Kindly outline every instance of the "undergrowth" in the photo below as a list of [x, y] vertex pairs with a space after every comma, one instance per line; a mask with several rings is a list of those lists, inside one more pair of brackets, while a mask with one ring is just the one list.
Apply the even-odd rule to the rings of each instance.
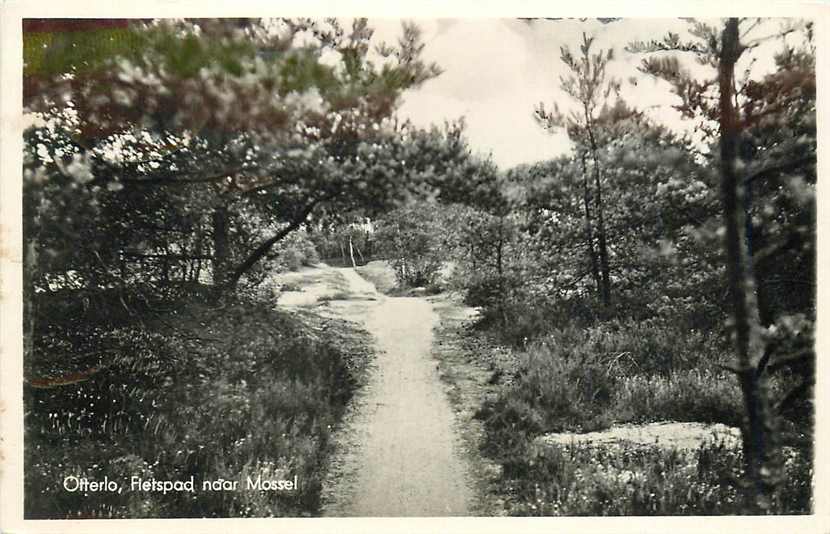
[[[676, 326], [655, 321], [611, 320], [592, 324], [554, 328], [520, 348], [508, 349], [515, 355], [511, 369], [497, 369], [502, 386], [484, 401], [477, 414], [485, 428], [482, 451], [502, 465], [501, 486], [512, 488], [510, 513], [518, 515], [634, 515], [729, 514], [743, 513], [738, 484], [742, 470], [739, 450], [707, 445], [690, 455], [673, 449], [644, 448], [630, 444], [607, 446], [542, 447], [536, 438], [546, 433], [600, 431], [617, 424], [667, 421], [718, 423], [740, 428], [743, 416], [741, 391], [734, 375], [726, 371], [729, 349], [700, 331], [683, 331]], [[811, 506], [812, 453], [808, 446], [789, 447], [784, 479], [770, 511], [776, 513], [808, 513]], [[769, 382], [772, 392], [780, 396], [782, 381], [777, 377]]]
[[[25, 510], [26, 518], [159, 517], [233, 517], [306, 516], [318, 513], [321, 482], [331, 432], [362, 375], [369, 354], [367, 335], [337, 321], [307, 318], [302, 321], [273, 309], [273, 303], [235, 298], [217, 309], [194, 301], [182, 302], [148, 320], [123, 321], [118, 325], [81, 321], [64, 325], [73, 334], [61, 336], [54, 324], [35, 342], [34, 377], [26, 387]], [[265, 480], [298, 478], [299, 488], [294, 491], [199, 491], [201, 480], [241, 480], [261, 474]], [[160, 480], [186, 480], [195, 476], [197, 492], [146, 492], [129, 490], [131, 476]], [[123, 492], [67, 492], [63, 486], [64, 477], [73, 476], [102, 481], [105, 476], [120, 483]], [[82, 365], [89, 374], [61, 386], [59, 377], [66, 376], [67, 360], [76, 369]]]
[[[654, 446], [640, 446], [614, 445], [590, 446], [582, 444], [561, 446], [551, 445], [531, 447], [514, 468], [513, 476], [504, 483], [510, 487], [511, 515], [546, 516], [553, 515], [586, 516], [711, 515], [731, 515], [744, 513], [741, 495], [742, 455], [739, 451], [714, 441], [694, 450], [664, 449]], [[798, 451], [788, 449], [785, 464], [785, 482], [773, 498], [769, 512], [781, 514], [802, 514], [811, 512], [811, 463], [808, 457]]]

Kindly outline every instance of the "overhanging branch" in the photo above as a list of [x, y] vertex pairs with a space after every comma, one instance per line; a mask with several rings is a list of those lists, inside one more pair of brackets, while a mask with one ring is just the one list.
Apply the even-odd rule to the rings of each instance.
[[810, 155], [791, 161], [769, 166], [759, 170], [749, 176], [744, 180], [744, 184], [747, 185], [752, 183], [757, 180], [765, 178], [780, 172], [785, 172], [793, 170], [805, 164], [816, 163], [816, 155]]
[[261, 259], [278, 242], [305, 223], [308, 217], [312, 212], [316, 206], [320, 204], [325, 198], [313, 200], [301, 210], [297, 216], [292, 220], [290, 224], [282, 229], [273, 236], [262, 242], [234, 271], [229, 277], [225, 285], [227, 289], [234, 287], [241, 277]]
[[[236, 174], [242, 171], [242, 168], [233, 168], [209, 175], [196, 177], [184, 178], [165, 177], [145, 178], [131, 178], [121, 179], [120, 182], [124, 184], [135, 185], [160, 185], [162, 186], [187, 185], [212, 182], [217, 181]], [[193, 175], [184, 175], [188, 177]]]

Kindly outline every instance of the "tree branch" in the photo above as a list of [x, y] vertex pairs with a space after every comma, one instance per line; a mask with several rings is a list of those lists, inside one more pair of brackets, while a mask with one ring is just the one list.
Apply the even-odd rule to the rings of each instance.
[[779, 172], [783, 172], [795, 169], [803, 165], [816, 162], [816, 155], [810, 155], [794, 160], [769, 166], [759, 170], [744, 179], [744, 184], [746, 185], [750, 184], [757, 180], [768, 177]]
[[209, 260], [214, 258], [210, 255], [197, 255], [175, 254], [143, 254], [125, 251], [121, 254], [127, 258], [134, 258], [138, 259], [143, 258], [160, 258], [174, 260], [191, 260], [200, 259]]
[[290, 224], [282, 229], [273, 236], [262, 242], [234, 271], [229, 277], [225, 285], [224, 289], [232, 288], [238, 283], [239, 279], [269, 251], [274, 245], [286, 236], [301, 226], [317, 205], [326, 198], [322, 198], [313, 200], [301, 210], [298, 216], [294, 218]]
[[233, 168], [205, 176], [190, 178], [159, 177], [153, 178], [133, 178], [121, 179], [119, 183], [134, 185], [186, 185], [202, 183], [206, 183], [219, 180], [235, 174], [243, 170], [242, 168]]

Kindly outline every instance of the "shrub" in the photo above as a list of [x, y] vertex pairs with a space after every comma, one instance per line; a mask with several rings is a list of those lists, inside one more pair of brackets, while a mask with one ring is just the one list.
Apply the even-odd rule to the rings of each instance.
[[[703, 368], [711, 368], [716, 364], [726, 363], [729, 348], [716, 336], [698, 331], [683, 330], [674, 325], [656, 319], [643, 321], [615, 320], [603, 322], [587, 328], [585, 343], [612, 363], [624, 374], [660, 375], [669, 376], [675, 372]], [[558, 331], [553, 333], [554, 337], [562, 334]]]
[[[617, 378], [589, 352], [580, 351], [576, 345], [563, 350], [540, 344], [523, 354], [512, 385], [505, 389], [495, 400], [485, 403], [478, 416], [483, 419], [487, 433], [486, 451], [498, 457], [506, 450], [511, 455], [515, 440], [521, 441], [542, 433], [565, 430], [586, 431], [607, 427], [609, 423], [605, 412], [613, 401]], [[517, 433], [525, 434], [526, 438], [515, 437]]]
[[313, 241], [307, 231], [303, 230], [298, 230], [285, 237], [283, 241], [278, 244], [274, 253], [276, 256], [281, 270], [297, 271], [303, 266], [313, 266], [319, 262], [319, 255]]
[[292, 248], [286, 248], [282, 253], [281, 259], [285, 269], [292, 271], [298, 271], [303, 265], [303, 261], [304, 257], [301, 251], [296, 248], [290, 247]]
[[[544, 433], [564, 431], [594, 431], [618, 422], [644, 423], [668, 420], [741, 426], [743, 415], [742, 395], [735, 377], [716, 365], [726, 360], [728, 352], [718, 342], [696, 331], [685, 331], [655, 320], [641, 322], [610, 320], [585, 328], [572, 326], [555, 328], [520, 351], [512, 381], [484, 403], [478, 414], [486, 428], [482, 450], [503, 465], [503, 484], [514, 488], [510, 513], [518, 515], [613, 515], [738, 514], [744, 511], [737, 482], [742, 476], [741, 453], [723, 443], [707, 444], [697, 451], [685, 452], [638, 445], [578, 445], [566, 447], [542, 444], [534, 439]], [[777, 490], [771, 508], [776, 513], [809, 513], [811, 506], [812, 455], [809, 447], [794, 439], [797, 449], [785, 447], [784, 482]], [[773, 398], [780, 398], [791, 383], [776, 376], [769, 384]]]
[[[477, 326], [482, 329], [489, 329], [494, 332], [500, 342], [510, 346], [523, 348], [531, 341], [550, 331], [553, 324], [549, 313], [550, 307], [538, 302], [538, 305], [525, 302], [521, 304], [506, 301], [499, 306], [487, 306], [482, 309], [481, 318]], [[473, 301], [467, 301], [471, 306]]]
[[735, 376], [703, 370], [678, 371], [669, 377], [636, 375], [620, 378], [615, 395], [615, 404], [611, 411], [614, 415], [614, 420], [620, 422], [643, 422], [659, 420], [690, 421], [709, 423], [722, 423], [736, 427], [740, 427], [743, 415], [741, 392]]
[[388, 260], [395, 272], [400, 287], [425, 287], [435, 282], [440, 275], [446, 252], [444, 241], [446, 237], [446, 230], [439, 220], [439, 206], [423, 201], [422, 203], [401, 207], [386, 214], [382, 220], [378, 221], [375, 239], [381, 252]]
[[357, 272], [364, 278], [373, 284], [379, 293], [387, 294], [393, 291], [396, 287], [396, 276], [394, 271], [387, 261], [376, 260], [368, 263], [366, 265], [357, 267]]

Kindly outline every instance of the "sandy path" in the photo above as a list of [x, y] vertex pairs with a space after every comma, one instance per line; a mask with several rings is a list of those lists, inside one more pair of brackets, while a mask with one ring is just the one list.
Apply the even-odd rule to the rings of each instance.
[[431, 355], [432, 330], [437, 318], [430, 303], [421, 298], [388, 298], [377, 295], [372, 285], [350, 269], [341, 269], [352, 291], [364, 295], [373, 294], [380, 299], [367, 308], [362, 323], [377, 339], [378, 356], [367, 385], [353, 404], [343, 429], [334, 437], [337, 448], [329, 477], [324, 487], [324, 514], [331, 516], [440, 516], [468, 514], [472, 499], [466, 468], [453, 426], [453, 414]]

